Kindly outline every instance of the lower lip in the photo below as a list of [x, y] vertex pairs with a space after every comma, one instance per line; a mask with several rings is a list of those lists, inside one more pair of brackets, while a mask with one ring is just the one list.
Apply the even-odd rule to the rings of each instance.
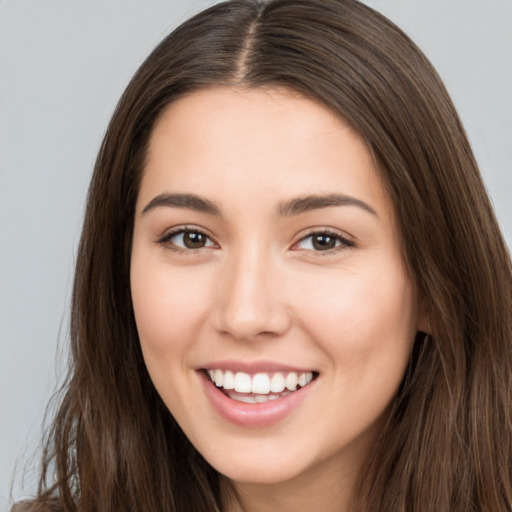
[[304, 400], [308, 395], [311, 388], [315, 385], [315, 380], [308, 384], [307, 386], [280, 398], [261, 403], [249, 404], [231, 399], [224, 394], [209, 378], [203, 371], [198, 371], [199, 375], [202, 381], [203, 387], [208, 398], [213, 407], [220, 416], [229, 422], [238, 426], [259, 428], [272, 425], [282, 420], [295, 410]]

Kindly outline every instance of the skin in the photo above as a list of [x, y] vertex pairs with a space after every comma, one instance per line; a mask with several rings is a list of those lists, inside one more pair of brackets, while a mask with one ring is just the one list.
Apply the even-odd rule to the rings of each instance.
[[[417, 330], [424, 330], [425, 320], [419, 310], [416, 290], [404, 266], [392, 204], [380, 180], [375, 163], [361, 138], [326, 107], [287, 90], [213, 88], [192, 93], [168, 106], [152, 133], [136, 208], [131, 267], [131, 286], [136, 320], [145, 361], [155, 387], [192, 443], [213, 467], [228, 478], [237, 500], [224, 509], [257, 512], [277, 510], [346, 510], [356, 478], [381, 429], [386, 410], [401, 381]], [[264, 360], [315, 370], [319, 375], [302, 403], [277, 424], [259, 428], [244, 428], [222, 419], [204, 393], [197, 369], [218, 359], [254, 362]], [[321, 207], [283, 215], [278, 212], [281, 204], [313, 194], [319, 196], [341, 194], [365, 203]], [[220, 215], [185, 207], [149, 204], [157, 195], [174, 193], [199, 195], [219, 207]], [[204, 232], [204, 247], [187, 249], [182, 235], [166, 236], [176, 227]], [[336, 247], [319, 251], [311, 235], [328, 229]]]

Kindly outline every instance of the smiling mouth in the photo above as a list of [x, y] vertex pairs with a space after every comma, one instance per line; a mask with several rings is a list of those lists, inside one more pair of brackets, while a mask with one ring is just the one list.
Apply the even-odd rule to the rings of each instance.
[[293, 393], [306, 386], [318, 376], [318, 372], [283, 372], [261, 373], [251, 374], [243, 372], [233, 372], [229, 370], [215, 369], [205, 369], [205, 371], [211, 381], [228, 397], [233, 400], [246, 403], [255, 404], [275, 400]]

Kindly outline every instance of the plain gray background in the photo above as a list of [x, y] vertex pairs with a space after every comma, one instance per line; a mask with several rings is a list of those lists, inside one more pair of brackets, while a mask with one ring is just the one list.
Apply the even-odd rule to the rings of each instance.
[[[214, 1], [197, 0], [0, 0], [0, 329], [0, 510], [7, 510], [11, 478], [18, 458], [18, 469], [28, 463], [39, 440], [43, 411], [57, 381], [57, 342], [66, 347], [68, 302], [72, 279], [74, 253], [79, 236], [84, 200], [95, 156], [114, 106], [134, 71], [158, 41], [183, 20]], [[508, 242], [512, 246], [512, 109], [512, 0], [366, 0], [368, 4], [390, 17], [418, 43], [440, 72], [463, 119]], [[28, 479], [28, 491], [34, 488]]]

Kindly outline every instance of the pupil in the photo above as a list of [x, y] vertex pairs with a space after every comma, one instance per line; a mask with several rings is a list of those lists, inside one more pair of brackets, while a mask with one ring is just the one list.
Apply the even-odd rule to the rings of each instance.
[[204, 247], [205, 243], [205, 236], [200, 233], [194, 232], [188, 232], [184, 234], [183, 242], [185, 246], [190, 249], [195, 249]]
[[334, 237], [327, 235], [318, 235], [313, 238], [313, 245], [315, 249], [320, 250], [327, 250], [332, 249], [336, 246], [336, 241]]

